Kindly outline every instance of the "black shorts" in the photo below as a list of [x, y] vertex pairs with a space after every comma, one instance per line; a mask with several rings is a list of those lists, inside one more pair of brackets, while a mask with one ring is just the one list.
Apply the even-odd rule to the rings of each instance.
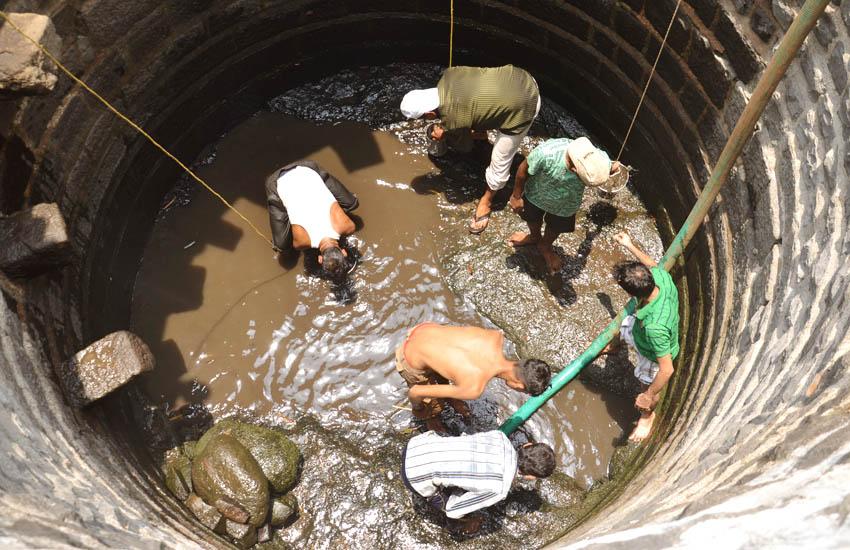
[[575, 229], [575, 214], [568, 217], [563, 217], [544, 211], [535, 205], [523, 194], [524, 207], [520, 215], [523, 220], [529, 223], [539, 223], [545, 220], [548, 229], [558, 234], [565, 233], [572, 233]]

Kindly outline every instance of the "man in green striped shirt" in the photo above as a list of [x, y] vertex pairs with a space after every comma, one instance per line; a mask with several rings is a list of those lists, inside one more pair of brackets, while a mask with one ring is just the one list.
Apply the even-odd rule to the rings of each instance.
[[623, 340], [636, 350], [638, 360], [634, 373], [645, 390], [636, 397], [635, 405], [641, 412], [641, 417], [629, 440], [640, 441], [647, 437], [652, 427], [655, 417], [654, 411], [659, 401], [661, 392], [674, 372], [673, 359], [679, 354], [678, 328], [679, 322], [678, 293], [670, 275], [645, 253], [632, 242], [628, 234], [621, 232], [614, 237], [615, 241], [629, 250], [640, 262], [626, 261], [616, 264], [613, 271], [614, 277], [623, 289], [638, 300], [635, 313], [626, 317], [621, 326], [619, 334], [601, 353], [615, 353]]
[[[529, 233], [516, 232], [509, 239], [510, 246], [536, 245], [544, 259], [550, 274], [561, 270], [563, 260], [551, 249], [555, 239], [562, 233], [574, 232], [576, 214], [581, 204], [586, 185], [597, 186], [608, 180], [610, 174], [615, 171], [619, 163], [612, 163], [604, 151], [595, 147], [586, 136], [575, 139], [563, 138], [547, 140], [536, 147], [520, 165], [517, 172], [513, 192], [510, 199], [510, 206], [528, 223]], [[541, 235], [544, 219], [546, 223], [545, 232]]]
[[507, 184], [513, 158], [540, 109], [540, 97], [536, 81], [527, 71], [510, 65], [493, 68], [465, 67], [451, 67], [446, 70], [435, 88], [410, 91], [402, 100], [401, 111], [407, 118], [417, 119], [423, 116], [429, 119], [441, 118], [441, 123], [433, 126], [430, 137], [434, 141], [446, 141], [456, 149], [463, 151], [471, 150], [473, 137], [485, 138], [488, 130], [498, 130], [491, 155], [491, 162], [484, 174], [488, 188], [477, 207], [475, 216], [468, 230], [476, 235], [487, 228], [494, 195]]

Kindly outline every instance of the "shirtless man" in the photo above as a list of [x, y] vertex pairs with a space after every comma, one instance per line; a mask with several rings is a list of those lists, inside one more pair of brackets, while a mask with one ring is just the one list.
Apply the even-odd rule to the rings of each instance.
[[304, 160], [293, 163], [273, 172], [265, 181], [271, 228], [275, 247], [284, 254], [315, 247], [319, 250], [318, 262], [322, 265], [323, 271], [333, 279], [344, 277], [347, 272], [347, 252], [340, 247], [339, 239], [355, 232], [355, 222], [346, 214], [359, 206], [357, 198], [315, 161]]
[[469, 409], [462, 400], [476, 399], [481, 396], [488, 382], [494, 377], [503, 379], [509, 387], [537, 396], [549, 386], [550, 368], [545, 362], [534, 359], [525, 359], [517, 362], [505, 358], [502, 352], [504, 336], [500, 331], [471, 327], [447, 326], [426, 322], [410, 330], [405, 343], [396, 350], [396, 368], [408, 384], [414, 417], [427, 420], [428, 428], [437, 431], [445, 431], [439, 419], [443, 400], [447, 400], [458, 413], [465, 416], [469, 414]]
[[617, 353], [623, 340], [637, 352], [637, 364], [634, 373], [645, 390], [636, 397], [635, 406], [642, 414], [629, 440], [640, 441], [649, 436], [655, 417], [655, 409], [660, 399], [660, 394], [674, 372], [673, 360], [679, 352], [678, 330], [679, 320], [678, 292], [670, 275], [642, 250], [634, 244], [627, 233], [622, 232], [613, 237], [616, 242], [631, 252], [639, 261], [623, 261], [614, 266], [613, 275], [621, 287], [631, 296], [638, 300], [635, 313], [626, 317], [617, 336], [602, 350], [601, 354]]

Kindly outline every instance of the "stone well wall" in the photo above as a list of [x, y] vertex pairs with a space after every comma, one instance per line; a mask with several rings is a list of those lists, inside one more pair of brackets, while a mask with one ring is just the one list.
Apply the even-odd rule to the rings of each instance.
[[[635, 460], [632, 473], [603, 499], [610, 506], [554, 545], [688, 546], [720, 535], [728, 542], [846, 547], [848, 405], [847, 333], [846, 197], [850, 183], [848, 57], [849, 1], [832, 2], [785, 79], [676, 275], [683, 298], [684, 351], [666, 401], [659, 436]], [[180, 173], [173, 163], [61, 73], [50, 93], [0, 100], [0, 213], [9, 214], [46, 202], [58, 204], [66, 222], [72, 254], [68, 266], [30, 279], [0, 277], [0, 357], [3, 452], [11, 459], [2, 473], [0, 539], [22, 547], [121, 547], [217, 545], [164, 492], [146, 460], [121, 438], [113, 401], [81, 412], [71, 408], [55, 382], [54, 369], [80, 348], [111, 331], [126, 328], [132, 284], [144, 241], [161, 197]], [[358, 2], [329, 1], [195, 0], [9, 0], [3, 11], [47, 14], [55, 29], [61, 62], [187, 163], [212, 140], [263, 106], [267, 99], [295, 84], [350, 66], [398, 61], [447, 62], [448, 10], [440, 3], [405, 0]], [[685, 0], [625, 154], [649, 167], [635, 182], [668, 241], [687, 214], [774, 47], [801, 4], [792, 0]], [[568, 108], [613, 151], [618, 149], [676, 2], [672, 0], [479, 0], [455, 3], [455, 59], [470, 64], [516, 63], [533, 71], [545, 94]]]

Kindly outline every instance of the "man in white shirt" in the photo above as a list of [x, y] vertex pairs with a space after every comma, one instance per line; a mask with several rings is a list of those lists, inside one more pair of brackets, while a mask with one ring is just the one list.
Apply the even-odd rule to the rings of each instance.
[[304, 160], [292, 163], [272, 173], [265, 182], [273, 241], [276, 248], [285, 254], [310, 248], [317, 248], [319, 252], [318, 260], [326, 274], [335, 279], [343, 277], [347, 271], [347, 252], [339, 246], [339, 238], [353, 233], [356, 229], [354, 221], [346, 214], [359, 206], [357, 198], [315, 161]]
[[[548, 477], [555, 470], [555, 455], [550, 446], [540, 443], [528, 443], [516, 451], [507, 436], [502, 431], [495, 430], [469, 435], [465, 434], [455, 437], [447, 436], [431, 431], [413, 437], [409, 442], [402, 456], [402, 480], [408, 489], [426, 498], [430, 505], [442, 511], [451, 519], [458, 519], [477, 510], [496, 504], [506, 497], [516, 476], [522, 476], [531, 479]], [[481, 523], [481, 517], [474, 517], [465, 524], [464, 531], [470, 533], [477, 531]]]

